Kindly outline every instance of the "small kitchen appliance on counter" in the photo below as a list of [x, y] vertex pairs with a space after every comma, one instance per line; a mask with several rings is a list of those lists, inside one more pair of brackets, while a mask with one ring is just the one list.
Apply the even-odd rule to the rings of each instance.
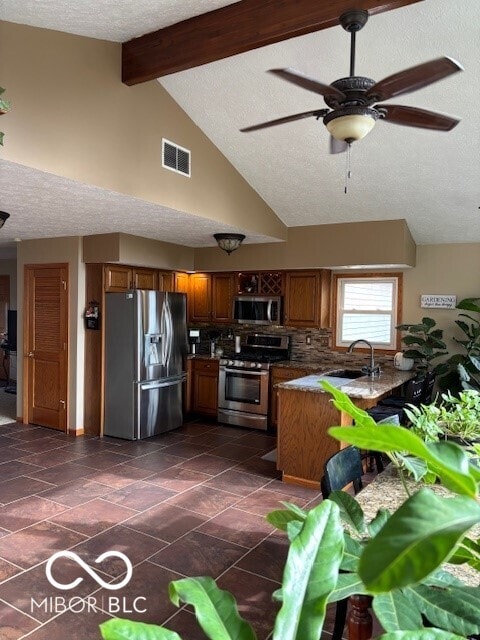
[[289, 359], [290, 336], [281, 335], [249, 334], [246, 337], [240, 353], [235, 353], [235, 359], [221, 358], [219, 364], [218, 411], [217, 418], [220, 423], [264, 430], [268, 427], [269, 371], [271, 363]]
[[190, 354], [195, 355], [197, 351], [197, 345], [200, 344], [200, 330], [198, 329], [189, 329], [188, 332], [188, 340], [190, 347]]

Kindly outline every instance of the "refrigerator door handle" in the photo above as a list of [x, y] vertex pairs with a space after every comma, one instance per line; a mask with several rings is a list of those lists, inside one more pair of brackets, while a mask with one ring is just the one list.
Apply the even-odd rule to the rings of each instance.
[[165, 311], [165, 316], [166, 332], [165, 334], [167, 338], [165, 348], [165, 359], [164, 366], [169, 366], [171, 356], [174, 330], [172, 318], [172, 314], [168, 298], [166, 295], [165, 299], [165, 303], [164, 307]]
[[179, 384], [186, 380], [186, 374], [168, 380], [143, 383], [140, 384], [140, 388], [143, 390], [149, 390], [171, 386]]

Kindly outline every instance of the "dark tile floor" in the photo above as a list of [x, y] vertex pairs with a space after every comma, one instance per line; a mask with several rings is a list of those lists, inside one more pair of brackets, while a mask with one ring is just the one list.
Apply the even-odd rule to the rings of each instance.
[[[274, 464], [261, 458], [275, 447], [275, 439], [268, 434], [196, 421], [157, 438], [139, 442], [84, 437], [75, 439], [44, 428], [14, 424], [0, 426], [0, 639], [63, 640], [94, 640], [99, 637], [98, 624], [116, 612], [111, 597], [119, 598], [121, 609], [133, 612], [117, 614], [150, 623], [164, 623], [188, 640], [205, 640], [190, 610], [177, 608], [168, 600], [168, 582], [185, 576], [208, 575], [216, 578], [220, 587], [234, 592], [242, 615], [254, 625], [259, 640], [269, 639], [277, 607], [270, 596], [278, 588], [287, 551], [285, 535], [272, 529], [263, 516], [285, 500], [310, 507], [320, 499], [318, 492], [281, 483]], [[67, 584], [81, 577], [82, 581], [73, 590], [61, 591], [47, 581], [46, 564], [54, 552], [70, 550], [92, 567], [100, 554], [114, 550], [123, 552], [133, 564], [132, 580], [119, 591], [106, 590], [72, 559], [61, 557], [52, 565], [51, 574], [58, 583]], [[105, 584], [121, 577], [126, 567], [119, 557], [108, 557], [98, 564], [97, 574]], [[72, 611], [61, 608], [68, 601]]]

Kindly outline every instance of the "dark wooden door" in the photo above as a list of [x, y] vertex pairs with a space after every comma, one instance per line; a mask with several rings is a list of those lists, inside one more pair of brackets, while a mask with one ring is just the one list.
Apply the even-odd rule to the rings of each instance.
[[67, 426], [68, 334], [68, 265], [25, 265], [24, 336], [24, 421], [65, 431]]

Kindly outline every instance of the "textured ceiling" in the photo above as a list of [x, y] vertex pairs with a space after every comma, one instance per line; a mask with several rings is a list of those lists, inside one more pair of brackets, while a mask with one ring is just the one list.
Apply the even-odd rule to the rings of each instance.
[[[352, 147], [349, 192], [344, 195], [345, 155], [328, 155], [328, 136], [323, 123], [308, 119], [248, 134], [238, 132], [241, 127], [294, 113], [325, 107], [322, 98], [265, 73], [268, 68], [293, 67], [326, 83], [348, 75], [349, 37], [339, 26], [162, 78], [160, 82], [288, 226], [405, 218], [417, 243], [480, 242], [480, 56], [480, 1], [427, 0], [415, 5], [373, 16], [357, 37], [357, 74], [377, 79], [442, 55], [449, 55], [463, 64], [465, 71], [428, 87], [389, 102], [410, 105], [458, 116], [462, 122], [448, 134], [378, 122], [372, 133]], [[12, 218], [2, 230], [2, 239], [98, 233], [115, 230], [193, 246], [211, 246], [215, 223], [9, 163], [2, 163], [0, 175], [1, 202], [6, 211], [11, 201], [23, 213], [16, 222]], [[3, 0], [0, 10], [1, 19], [105, 39], [122, 41], [232, 2], [221, 0], [85, 0], [79, 4], [66, 0]], [[248, 237], [250, 242], [268, 241], [259, 237]], [[148, 221], [155, 214], [155, 225]]]
[[[121, 232], [191, 247], [212, 246], [215, 242], [212, 236], [219, 230], [218, 222], [165, 207], [37, 170], [18, 164], [0, 160], [0, 189], [2, 208], [15, 213], [2, 228], [0, 246], [7, 249], [19, 240], [77, 235], [81, 236], [117, 232]], [[253, 235], [249, 233], [244, 244], [276, 241], [268, 236]], [[240, 227], [229, 227], [222, 222], [222, 232], [246, 232]]]
[[0, 0], [0, 19], [12, 22], [61, 31], [110, 41], [123, 42], [139, 36], [200, 14], [234, 3], [237, 0], [83, 0], [76, 2], [69, 0]]

